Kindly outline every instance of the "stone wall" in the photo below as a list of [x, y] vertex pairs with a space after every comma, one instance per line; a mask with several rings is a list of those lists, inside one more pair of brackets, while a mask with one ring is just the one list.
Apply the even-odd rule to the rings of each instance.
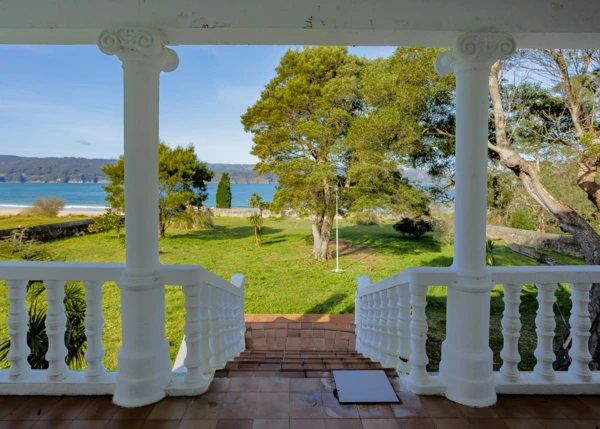
[[491, 225], [487, 225], [487, 232], [492, 236], [510, 237], [515, 244], [551, 251], [571, 256], [583, 258], [583, 253], [580, 246], [572, 236], [566, 235], [560, 235], [544, 233], [533, 231], [509, 228]]
[[[234, 217], [248, 217], [254, 213], [258, 213], [258, 209], [248, 208], [210, 208], [210, 211], [213, 216]], [[263, 218], [274, 217], [278, 217], [280, 216], [268, 210], [263, 210]], [[298, 219], [297, 213], [291, 213], [287, 215], [287, 219]]]
[[[85, 219], [82, 220], [34, 226], [23, 229], [26, 237], [30, 239], [34, 239], [38, 241], [44, 241], [62, 237], [71, 236], [84, 232], [86, 233], [90, 224], [94, 223], [93, 219]], [[0, 237], [4, 237], [12, 235], [14, 230], [15, 231], [21, 230], [18, 228], [12, 229], [0, 230]]]

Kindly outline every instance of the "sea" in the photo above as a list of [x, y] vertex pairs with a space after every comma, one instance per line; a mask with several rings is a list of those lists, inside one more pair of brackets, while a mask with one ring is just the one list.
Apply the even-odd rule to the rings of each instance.
[[[37, 197], [52, 196], [59, 197], [66, 200], [65, 209], [70, 210], [93, 211], [104, 211], [106, 207], [105, 198], [106, 194], [102, 187], [103, 183], [0, 183], [0, 209], [23, 209], [29, 207]], [[257, 192], [265, 202], [271, 202], [275, 193], [277, 184], [231, 184], [232, 196], [232, 208], [246, 208], [252, 194]], [[217, 184], [207, 184], [208, 197], [204, 204], [208, 207], [216, 207], [215, 199]]]

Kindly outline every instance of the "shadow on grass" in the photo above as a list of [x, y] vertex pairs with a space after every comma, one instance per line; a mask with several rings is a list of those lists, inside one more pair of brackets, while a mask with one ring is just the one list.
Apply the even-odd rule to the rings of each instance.
[[[197, 230], [185, 231], [185, 233], [168, 233], [162, 240], [172, 240], [181, 239], [188, 240], [211, 241], [223, 240], [246, 239], [249, 237], [254, 235], [254, 228], [251, 226], [236, 227], [232, 228], [227, 226], [217, 225], [209, 230]], [[269, 227], [263, 227], [263, 237], [266, 237], [270, 234], [275, 234], [281, 232], [283, 230]]]
[[377, 252], [395, 254], [404, 254], [441, 253], [442, 249], [440, 243], [432, 239], [430, 234], [418, 238], [407, 236], [402, 236], [397, 233], [389, 226], [380, 227], [374, 226], [345, 226], [339, 229], [340, 239], [352, 241], [356, 246], [367, 247]]
[[447, 256], [440, 256], [435, 258], [434, 258], [427, 261], [423, 261], [420, 266], [425, 267], [450, 267], [453, 261], [453, 257]]
[[325, 301], [314, 306], [304, 313], [311, 314], [326, 314], [341, 313], [333, 310], [341, 303], [346, 299], [348, 295], [339, 293], [333, 295]]

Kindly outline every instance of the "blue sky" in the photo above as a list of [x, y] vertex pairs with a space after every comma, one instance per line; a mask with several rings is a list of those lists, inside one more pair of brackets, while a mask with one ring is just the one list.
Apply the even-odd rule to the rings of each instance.
[[[96, 46], [16, 46], [0, 45], [0, 58], [4, 59], [0, 68], [0, 154], [24, 156], [55, 157], [70, 156], [92, 158], [114, 158], [123, 153], [122, 84], [121, 62], [115, 57], [102, 54]], [[239, 118], [258, 98], [262, 89], [274, 75], [274, 70], [288, 47], [278, 46], [179, 46], [174, 48], [179, 53], [180, 65], [176, 71], [161, 75], [160, 137], [172, 146], [193, 144], [200, 159], [214, 163], [253, 163], [257, 161], [250, 153], [252, 145], [251, 134], [245, 133]], [[349, 48], [351, 52], [370, 58], [392, 55], [394, 47], [361, 47]]]

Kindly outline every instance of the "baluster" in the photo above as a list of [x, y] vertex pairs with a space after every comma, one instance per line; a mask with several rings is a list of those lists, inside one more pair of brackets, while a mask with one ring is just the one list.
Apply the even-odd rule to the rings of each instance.
[[426, 344], [428, 327], [426, 319], [425, 307], [427, 306], [426, 298], [428, 287], [427, 285], [414, 284], [410, 283], [411, 303], [413, 310], [411, 320], [411, 341], [412, 351], [410, 355], [410, 360], [412, 364], [412, 369], [410, 373], [410, 381], [413, 385], [420, 386], [425, 385], [429, 383], [429, 376], [426, 370], [426, 367], [429, 361], [426, 351]]
[[225, 365], [228, 359], [226, 352], [227, 343], [226, 332], [227, 325], [226, 314], [226, 294], [223, 290], [219, 289], [218, 291], [219, 297], [219, 304], [218, 308], [219, 314], [219, 321], [220, 351], [219, 358], [223, 366]]
[[553, 308], [554, 302], [554, 296], [557, 285], [548, 283], [544, 284], [536, 285], [538, 292], [537, 301], [538, 299], [538, 307], [537, 316], [535, 320], [536, 326], [537, 339], [538, 343], [534, 355], [537, 359], [537, 363], [534, 368], [534, 373], [537, 378], [542, 381], [553, 381], [555, 377], [555, 373], [552, 365], [555, 359], [555, 355], [553, 351], [553, 341], [555, 334], [556, 325]]
[[378, 353], [378, 361], [383, 365], [387, 358], [386, 353], [388, 341], [387, 336], [388, 311], [387, 298], [387, 293], [384, 291], [379, 291], [377, 294], [379, 299], [380, 305], [380, 313], [378, 330], [379, 334], [379, 340], [377, 345]]
[[223, 363], [220, 357], [221, 340], [220, 337], [219, 303], [219, 289], [213, 286], [210, 286], [210, 304], [209, 308], [210, 330], [210, 339], [209, 341], [211, 353], [210, 364], [217, 369], [222, 367]]
[[398, 290], [397, 285], [391, 288], [388, 288], [386, 292], [387, 296], [388, 309], [387, 324], [387, 335], [388, 341], [386, 345], [386, 351], [387, 357], [384, 366], [387, 368], [396, 368], [399, 361], [397, 354], [398, 346], [398, 331], [397, 322], [399, 314], [398, 313]]
[[210, 347], [209, 343], [210, 337], [209, 310], [209, 287], [203, 283], [191, 285], [183, 285], [186, 313], [184, 330], [187, 353], [184, 362], [187, 371], [185, 377], [185, 384], [188, 386], [195, 386], [203, 384], [204, 380], [204, 374], [209, 374], [213, 371], [210, 362]]
[[397, 321], [398, 325], [398, 349], [397, 354], [399, 361], [397, 368], [398, 372], [405, 374], [409, 374], [412, 367], [410, 360], [411, 350], [411, 314], [410, 310], [411, 306], [411, 292], [408, 284], [398, 287], [398, 301], [399, 313]]
[[234, 334], [233, 330], [234, 326], [233, 321], [233, 295], [230, 293], [226, 293], [226, 306], [227, 328], [227, 361], [235, 354], [234, 347]]
[[67, 319], [64, 306], [64, 290], [65, 282], [56, 280], [48, 280], [43, 282], [46, 289], [46, 297], [48, 306], [46, 320], [46, 324], [48, 340], [48, 350], [46, 354], [46, 360], [50, 363], [46, 373], [47, 381], [60, 381], [65, 379], [68, 375], [68, 367], [65, 361], [68, 352], [65, 346], [65, 331]]
[[363, 354], [362, 339], [363, 341], [364, 329], [363, 325], [364, 323], [364, 297], [357, 295], [355, 299], [355, 321], [356, 347], [356, 351]]
[[500, 372], [507, 381], [513, 382], [517, 382], [519, 378], [518, 364], [521, 359], [518, 349], [518, 345], [521, 327], [519, 307], [521, 301], [520, 296], [523, 285], [517, 284], [506, 284], [504, 287], [504, 309], [502, 323], [502, 331], [504, 343], [503, 348], [500, 355], [503, 361], [502, 367], [500, 368]]
[[102, 380], [107, 373], [104, 366], [102, 360], [105, 355], [105, 351], [103, 347], [102, 340], [104, 319], [102, 309], [102, 291], [103, 281], [84, 281], [86, 305], [86, 315], [84, 323], [87, 341], [87, 348], [85, 354], [87, 365], [85, 376], [86, 381], [91, 382], [98, 382]]
[[245, 350], [245, 324], [244, 303], [244, 299], [243, 295], [241, 296], [236, 296], [236, 304], [237, 334], [237, 342], [238, 346], [236, 355], [238, 355]]
[[373, 351], [373, 355], [372, 359], [376, 361], [381, 361], [381, 352], [380, 348], [381, 342], [381, 333], [380, 329], [381, 323], [381, 302], [379, 293], [372, 293], [373, 297], [373, 340], [372, 345]]
[[371, 294], [365, 295], [367, 302], [365, 324], [365, 329], [366, 331], [364, 347], [365, 351], [364, 355], [372, 359], [373, 355], [373, 347], [372, 347], [374, 335], [373, 326], [373, 319], [374, 309], [373, 294], [369, 293]]
[[30, 354], [30, 349], [27, 343], [28, 321], [28, 314], [26, 304], [27, 288], [28, 280], [7, 280], [6, 283], [8, 290], [8, 299], [10, 303], [7, 323], [10, 340], [10, 349], [6, 358], [10, 361], [9, 378], [10, 381], [21, 381], [26, 379], [30, 373], [30, 366], [27, 359]]
[[588, 305], [590, 301], [589, 294], [592, 284], [580, 283], [574, 283], [572, 286], [572, 296], [571, 294], [572, 308], [570, 321], [572, 336], [572, 346], [569, 352], [572, 362], [568, 369], [568, 373], [579, 381], [588, 382], [592, 381], [592, 373], [589, 368], [589, 364], [592, 358], [588, 348], [588, 344], [590, 335], [591, 323], [589, 316]]

